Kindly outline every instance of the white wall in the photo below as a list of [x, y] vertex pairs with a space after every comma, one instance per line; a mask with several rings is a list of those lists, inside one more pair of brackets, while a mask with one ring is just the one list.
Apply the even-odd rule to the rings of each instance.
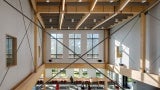
[[[63, 43], [67, 46], [69, 46], [68, 43], [69, 40], [68, 39], [69, 34], [75, 33], [76, 34], [81, 34], [81, 53], [84, 54], [87, 50], [87, 38], [86, 40], [87, 34], [89, 34], [94, 33], [99, 34], [99, 42], [104, 39], [104, 31], [100, 30], [84, 30], [86, 31], [80, 30], [60, 30], [62, 31], [56, 30], [48, 30], [49, 33], [54, 33], [61, 34], [62, 32], [63, 36]], [[97, 59], [87, 59], [87, 56], [86, 55], [82, 57], [86, 60], [91, 63], [103, 63], [103, 61], [101, 62], [96, 61], [100, 59], [103, 60], [104, 60], [104, 47], [103, 43], [99, 45], [98, 44], [99, 50], [99, 58]], [[68, 56], [68, 52], [69, 50], [64, 47], [63, 48], [63, 53], [64, 51], [63, 59], [53, 59], [53, 62], [50, 63], [69, 63], [70, 63], [74, 61], [76, 59], [69, 59]], [[51, 39], [50, 41], [50, 37], [48, 34], [47, 37], [47, 63], [49, 63], [48, 61], [51, 57], [50, 56], [50, 46], [51, 48], [50, 44], [51, 45], [50, 43]], [[84, 62], [81, 59], [76, 62], [77, 63], [86, 63]]]
[[[146, 55], [147, 67], [147, 71], [148, 69], [150, 73], [159, 74], [160, 74], [160, 39], [159, 41], [160, 35], [160, 14], [159, 10], [160, 8], [160, 4], [158, 4], [158, 5], [149, 11], [148, 13], [152, 14], [151, 15], [147, 14], [147, 26], [146, 24], [147, 28], [147, 44], [146, 42], [147, 48], [146, 47], [147, 52]], [[153, 15], [154, 17], [150, 16]], [[157, 18], [154, 18], [155, 16]]]
[[[121, 63], [130, 68], [138, 70], [140, 66], [140, 19], [141, 18], [137, 17], [134, 19], [123, 27], [124, 28], [119, 29], [119, 31], [112, 35], [110, 40], [109, 43], [110, 41], [110, 46], [109, 50], [110, 54], [109, 56], [110, 58], [109, 63], [115, 65], [119, 65], [119, 63]], [[122, 46], [123, 50], [122, 54], [122, 58], [117, 58], [116, 53], [116, 46]], [[111, 28], [111, 34], [117, 30], [117, 29], [123, 25], [124, 24], [122, 24], [118, 26], [113, 28], [112, 30]]]
[[[5, 47], [5, 42], [6, 34], [13, 36], [17, 38], [17, 49], [26, 31], [25, 32], [25, 28], [22, 15], [20, 14], [15, 10], [7, 4], [2, 0], [0, 0], [0, 13], [1, 11], [0, 18], [0, 82], [1, 82], [7, 70], [6, 63], [6, 54], [5, 56], [6, 51]], [[15, 66], [10, 67], [8, 72], [1, 86], [0, 85], [0, 90], [9, 90], [22, 80], [32, 72], [34, 67], [33, 64], [33, 59], [30, 52], [29, 45], [27, 38], [27, 36], [25, 36], [24, 40], [21, 45], [17, 53], [17, 65]], [[29, 0], [21, 0], [24, 14], [28, 16], [29, 18], [33, 18], [33, 13], [30, 7], [30, 5]], [[27, 33], [29, 38], [32, 54], [33, 56], [34, 54], [34, 26], [32, 23], [29, 27], [28, 33]], [[19, 0], [6, 0], [9, 2], [18, 9], [21, 10]], [[25, 18], [25, 24], [28, 28], [30, 21]]]

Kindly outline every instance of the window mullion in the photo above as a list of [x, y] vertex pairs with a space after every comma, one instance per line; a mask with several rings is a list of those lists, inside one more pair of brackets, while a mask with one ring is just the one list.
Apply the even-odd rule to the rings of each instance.
[[91, 55], [93, 59], [93, 33], [92, 35], [92, 54]]
[[75, 57], [75, 33], [74, 36], [74, 53], [73, 51], [74, 55], [74, 59]]
[[58, 51], [57, 47], [59, 47], [57, 45], [58, 41], [57, 43], [58, 38], [57, 37], [57, 33], [56, 36], [56, 59], [57, 57], [57, 49]]

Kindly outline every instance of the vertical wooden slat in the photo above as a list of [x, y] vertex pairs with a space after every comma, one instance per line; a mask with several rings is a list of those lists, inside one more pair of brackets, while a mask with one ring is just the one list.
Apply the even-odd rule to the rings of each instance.
[[[107, 74], [107, 70], [108, 72], [107, 66], [109, 62], [109, 38], [105, 40], [104, 43], [104, 57], [105, 71], [106, 76]], [[109, 30], [104, 30], [104, 38], [110, 37], [109, 36]], [[105, 82], [104, 90], [108, 90], [108, 79], [106, 77]]]
[[46, 62], [46, 40], [47, 42], [46, 38], [47, 39], [45, 31], [43, 31], [42, 34], [42, 57], [44, 65]]
[[141, 66], [140, 64], [141, 68], [141, 71], [144, 72], [145, 72], [146, 60], [145, 62], [146, 54], [146, 15], [143, 13], [141, 13], [141, 35], [140, 33], [141, 37], [141, 44], [140, 42], [141, 46], [141, 54], [140, 52], [141, 56], [141, 60], [140, 62]]
[[[109, 55], [109, 38], [105, 40], [104, 43], [104, 62], [106, 66], [108, 63], [108, 61], [109, 57], [108, 59]], [[104, 30], [104, 35], [105, 39], [107, 37], [109, 37], [109, 30]]]

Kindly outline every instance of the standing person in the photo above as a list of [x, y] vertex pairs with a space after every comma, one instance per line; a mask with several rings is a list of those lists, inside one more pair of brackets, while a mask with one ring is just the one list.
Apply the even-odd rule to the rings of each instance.
[[57, 83], [56, 86], [56, 90], [60, 90], [59, 83]]
[[71, 75], [70, 80], [70, 81], [72, 85], [74, 81], [72, 76]]
[[88, 85], [88, 90], [91, 90], [91, 87], [89, 82]]
[[85, 82], [82, 82], [81, 89], [84, 90], [85, 90], [84, 83]]

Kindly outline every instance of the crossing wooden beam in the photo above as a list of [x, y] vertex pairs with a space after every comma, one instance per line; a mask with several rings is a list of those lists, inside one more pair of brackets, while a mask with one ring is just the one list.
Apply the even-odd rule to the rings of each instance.
[[87, 14], [80, 20], [76, 27], [76, 30], [81, 26], [90, 15], [90, 13], [91, 11], [92, 12], [97, 2], [97, 0], [90, 0], [92, 1], [91, 4], [91, 5], [90, 12]]

